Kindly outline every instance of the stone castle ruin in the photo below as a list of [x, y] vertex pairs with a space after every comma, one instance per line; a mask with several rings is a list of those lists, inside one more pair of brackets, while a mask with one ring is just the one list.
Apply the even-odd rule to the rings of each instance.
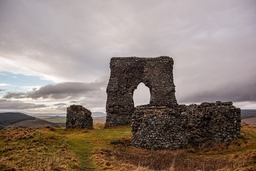
[[[233, 106], [232, 102], [228, 102], [204, 103], [197, 105], [193, 104], [188, 106], [182, 105], [178, 105], [175, 95], [175, 86], [173, 80], [173, 59], [165, 56], [164, 57], [150, 58], [127, 57], [125, 58], [112, 58], [110, 64], [111, 73], [107, 89], [107, 96], [106, 113], [107, 111], [106, 127], [132, 124], [132, 145], [138, 147], [149, 149], [175, 149], [187, 147], [188, 145], [197, 146], [205, 142], [210, 141], [219, 143], [229, 141], [240, 137], [240, 124], [241, 122], [240, 109]], [[133, 96], [133, 92], [142, 81], [150, 89], [150, 104], [136, 107], [134, 107]]]

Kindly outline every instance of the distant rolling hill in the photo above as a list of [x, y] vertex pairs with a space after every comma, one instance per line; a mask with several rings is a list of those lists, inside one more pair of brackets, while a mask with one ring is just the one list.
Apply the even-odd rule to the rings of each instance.
[[255, 117], [256, 117], [256, 110], [250, 109], [242, 109], [241, 111], [241, 115], [242, 119], [250, 118]]
[[22, 113], [16, 112], [8, 112], [4, 113], [0, 113], [0, 129], [8, 128], [23, 127], [23, 128], [30, 127], [36, 127], [53, 126], [57, 126], [58, 124], [53, 123], [40, 119], [27, 115]]
[[[66, 118], [65, 116], [53, 116], [35, 117], [27, 115], [22, 113], [16, 112], [6, 112], [4, 113], [0, 113], [0, 129], [8, 128], [23, 127], [23, 128], [30, 127], [35, 127], [54, 126], [65, 126]], [[241, 118], [243, 119], [242, 123], [247, 123], [251, 125], [256, 125], [256, 110], [248, 110], [242, 109], [241, 112]], [[106, 114], [101, 112], [93, 112], [92, 115], [94, 123], [94, 124], [99, 123], [105, 123], [106, 118]]]
[[256, 126], [256, 110], [248, 109], [247, 110], [243, 109], [242, 108], [241, 113], [242, 122], [244, 125], [244, 123], [254, 126]]
[[[54, 123], [56, 123], [60, 124], [60, 125], [65, 127], [66, 121], [66, 117], [64, 116], [39, 116], [39, 118], [40, 118], [47, 121]], [[99, 123], [104, 124], [106, 120], [106, 116], [96, 116], [98, 117], [93, 116], [93, 123], [95, 124]]]
[[[41, 115], [36, 117], [50, 122], [55, 123], [61, 124], [61, 126], [65, 126], [66, 122], [66, 115], [60, 114], [62, 115], [55, 115], [55, 116], [44, 114], [46, 115]], [[105, 123], [106, 118], [106, 114], [102, 112], [92, 112], [93, 122], [94, 124], [99, 123]]]
[[16, 112], [8, 112], [4, 113], [0, 113], [0, 124], [3, 125], [7, 125], [16, 123], [21, 121], [28, 120], [35, 120], [36, 118], [22, 113]]
[[92, 112], [92, 117], [95, 117], [93, 118], [98, 117], [105, 117], [107, 115], [105, 113], [101, 112]]

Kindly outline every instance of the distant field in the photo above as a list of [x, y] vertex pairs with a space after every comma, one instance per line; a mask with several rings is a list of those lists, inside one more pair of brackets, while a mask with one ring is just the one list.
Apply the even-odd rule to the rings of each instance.
[[256, 117], [252, 117], [250, 118], [242, 119], [242, 123], [244, 123], [254, 126], [256, 126]]
[[[63, 126], [65, 126], [66, 122], [66, 117], [58, 116], [39, 116], [38, 118], [45, 120], [49, 122], [60, 124]], [[93, 117], [93, 122], [94, 124], [101, 123], [99, 124], [104, 124], [106, 120], [106, 116], [101, 116], [103, 117]]]
[[101, 116], [103, 117], [94, 117], [93, 120], [94, 125], [95, 124], [99, 123], [104, 124], [106, 121], [106, 116]]
[[55, 123], [62, 124], [66, 123], [66, 117], [60, 116], [39, 116], [36, 118], [39, 118], [45, 120], [49, 122]]

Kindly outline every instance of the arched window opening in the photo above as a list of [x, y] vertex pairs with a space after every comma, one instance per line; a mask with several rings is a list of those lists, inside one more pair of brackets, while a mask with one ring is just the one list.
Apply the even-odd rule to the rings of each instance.
[[137, 89], [135, 89], [133, 96], [134, 103], [134, 107], [141, 105], [144, 105], [149, 104], [150, 100], [150, 91], [148, 87], [146, 87], [144, 83], [140, 83], [137, 87]]

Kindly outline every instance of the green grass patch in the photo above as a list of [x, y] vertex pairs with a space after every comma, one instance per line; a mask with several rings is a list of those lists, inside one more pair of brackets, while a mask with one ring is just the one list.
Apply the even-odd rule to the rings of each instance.
[[106, 148], [111, 146], [111, 140], [115, 139], [130, 138], [131, 136], [131, 127], [119, 127], [104, 129], [102, 125], [98, 125], [94, 130], [87, 130], [75, 129], [67, 130], [65, 131], [67, 139], [68, 146], [70, 149], [75, 151], [79, 158], [79, 163], [81, 168], [86, 169], [97, 169], [97, 168], [94, 164], [91, 157], [94, 153], [94, 150], [98, 148]]

